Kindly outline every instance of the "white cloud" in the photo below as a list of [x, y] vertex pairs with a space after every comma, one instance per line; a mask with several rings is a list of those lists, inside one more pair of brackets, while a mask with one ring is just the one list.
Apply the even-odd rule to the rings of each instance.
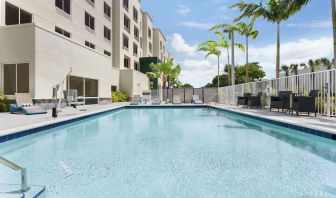
[[[187, 43], [181, 35], [176, 33], [171, 40], [173, 48], [179, 54], [175, 58], [177, 63], [181, 65], [182, 69], [180, 80], [184, 83], [190, 83], [196, 87], [200, 87], [212, 81], [212, 79], [217, 73], [217, 59], [214, 57], [210, 57], [204, 61], [204, 54], [195, 51], [195, 47]], [[323, 38], [311, 39], [301, 39], [297, 41], [282, 43], [281, 46], [281, 64], [286, 64], [307, 62], [310, 59], [314, 59], [322, 57], [332, 57], [333, 51], [332, 52], [333, 41], [332, 37], [321, 37]], [[258, 47], [250, 46], [249, 51], [249, 57], [250, 61], [260, 62], [260, 64], [266, 73], [266, 78], [275, 78], [275, 66], [276, 44], [271, 44], [266, 46]], [[235, 56], [236, 64], [245, 64], [245, 53], [237, 49]], [[226, 51], [223, 50], [222, 56], [220, 62], [220, 70], [222, 75], [224, 67], [223, 64], [227, 63], [226, 55]]]
[[186, 27], [199, 29], [204, 30], [209, 30], [213, 25], [209, 23], [194, 22], [190, 21], [188, 22], [183, 22], [178, 25], [180, 25]]
[[194, 46], [186, 43], [186, 42], [182, 36], [183, 35], [177, 34], [179, 33], [174, 33], [171, 39], [171, 45], [174, 50], [179, 53], [183, 53], [187, 55], [195, 55], [197, 46]]
[[331, 28], [332, 26], [332, 22], [329, 20], [311, 20], [313, 21], [298, 23], [288, 23], [285, 25], [289, 27], [308, 28]]
[[181, 15], [186, 15], [190, 12], [190, 8], [184, 5], [178, 5], [178, 7], [176, 11], [178, 13]]

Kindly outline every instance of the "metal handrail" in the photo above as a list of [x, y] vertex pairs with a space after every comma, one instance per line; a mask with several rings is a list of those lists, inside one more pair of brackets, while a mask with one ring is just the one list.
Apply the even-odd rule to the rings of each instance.
[[25, 192], [29, 190], [29, 188], [27, 184], [27, 172], [26, 168], [21, 167], [14, 163], [0, 156], [0, 164], [2, 164], [16, 171], [21, 171], [21, 187], [20, 192]]

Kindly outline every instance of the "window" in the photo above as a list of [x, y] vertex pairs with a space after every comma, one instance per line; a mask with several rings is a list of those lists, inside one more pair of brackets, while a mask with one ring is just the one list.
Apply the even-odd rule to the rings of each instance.
[[138, 12], [136, 8], [134, 6], [133, 9], [133, 18], [137, 23], [138, 21]]
[[108, 56], [111, 56], [111, 52], [110, 52], [106, 50], [104, 50], [104, 54]]
[[129, 33], [130, 31], [130, 22], [129, 18], [125, 15], [124, 16], [124, 27]]
[[111, 88], [111, 92], [116, 92], [117, 90], [117, 86], [112, 85]]
[[70, 13], [71, 1], [72, 0], [55, 0], [55, 3], [56, 7], [57, 7], [62, 10], [66, 13], [70, 15], [71, 11]]
[[95, 0], [87, 0], [88, 3], [92, 6], [94, 6]]
[[143, 47], [142, 38], [140, 38], [140, 47], [142, 48]]
[[93, 17], [89, 14], [86, 12], [85, 13], [85, 25], [91, 29], [94, 30], [95, 28], [95, 21], [94, 17]]
[[106, 17], [111, 18], [111, 8], [105, 1], [104, 3], [104, 12], [105, 16], [108, 16]]
[[152, 52], [152, 43], [149, 42], [149, 51]]
[[160, 50], [162, 50], [162, 42], [160, 40]]
[[152, 32], [150, 28], [148, 28], [148, 37], [151, 38]]
[[18, 64], [5, 64], [4, 67], [4, 91], [5, 95], [13, 95], [16, 93], [29, 93], [29, 64], [27, 63], [22, 63]]
[[123, 48], [127, 50], [129, 47], [129, 38], [127, 36], [123, 35]]
[[5, 24], [8, 25], [23, 24], [28, 23], [32, 23], [32, 15], [29, 13], [17, 7], [6, 2], [5, 11]]
[[67, 90], [69, 85], [70, 89], [77, 90], [77, 96], [87, 97], [91, 97], [89, 98], [84, 98], [85, 102], [85, 104], [97, 104], [98, 102], [98, 98], [97, 100], [98, 94], [98, 80], [80, 77], [72, 76], [70, 76], [69, 79], [69, 83], [67, 83]]
[[134, 56], [138, 56], [138, 45], [134, 43], [133, 44], [133, 54]]
[[126, 10], [128, 10], [129, 6], [129, 0], [123, 0], [123, 5]]
[[135, 25], [134, 27], [134, 37], [138, 42], [139, 40], [139, 30]]
[[71, 37], [71, 34], [68, 32], [58, 27], [55, 27], [55, 32], [59, 33], [60, 34], [69, 38]]
[[104, 27], [104, 36], [106, 39], [111, 40], [111, 30], [105, 26]]
[[85, 41], [85, 45], [93, 49], [95, 49], [95, 45], [87, 41]]
[[130, 58], [126, 56], [124, 56], [124, 66], [125, 68], [129, 68], [130, 62]]
[[140, 67], [138, 62], [134, 62], [134, 70], [140, 71]]

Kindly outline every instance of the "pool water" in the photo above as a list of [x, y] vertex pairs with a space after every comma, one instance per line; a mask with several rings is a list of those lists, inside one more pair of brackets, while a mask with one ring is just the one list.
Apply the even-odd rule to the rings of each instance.
[[[56, 198], [129, 197], [164, 198], [187, 197], [193, 198], [202, 197], [273, 197], [336, 197], [336, 142], [247, 118], [220, 111], [203, 108], [146, 109], [124, 109], [101, 116], [57, 128], [41, 133], [0, 144], [0, 155], [5, 157], [28, 169], [28, 183], [46, 186], [45, 197]], [[19, 183], [19, 174], [0, 165], [0, 183]]]

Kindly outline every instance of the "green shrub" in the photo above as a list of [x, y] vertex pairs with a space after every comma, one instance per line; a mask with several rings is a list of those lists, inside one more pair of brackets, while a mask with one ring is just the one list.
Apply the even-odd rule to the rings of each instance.
[[4, 93], [0, 91], [0, 112], [7, 112], [8, 110], [8, 102], [7, 98], [4, 94]]
[[120, 102], [127, 102], [128, 100], [128, 95], [126, 93], [119, 91], [115, 91], [117, 92], [112, 92], [112, 101], [113, 103]]

